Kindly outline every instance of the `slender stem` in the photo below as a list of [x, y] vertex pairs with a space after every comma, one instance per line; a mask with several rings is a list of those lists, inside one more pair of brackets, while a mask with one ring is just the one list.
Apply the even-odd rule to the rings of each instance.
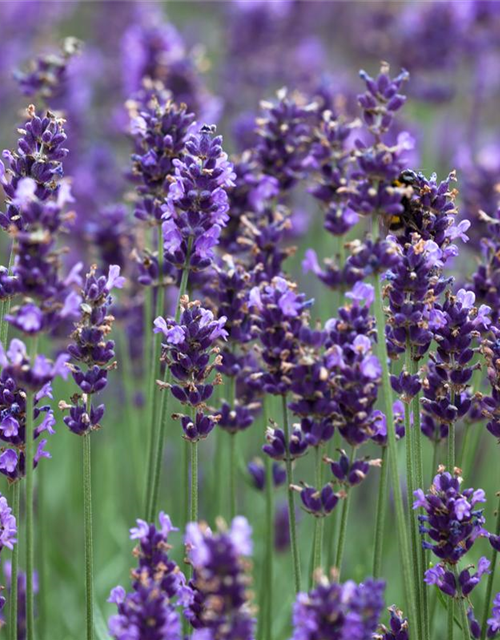
[[448, 607], [447, 628], [448, 632], [447, 635], [447, 640], [453, 640], [454, 634], [454, 599], [450, 597], [448, 600]]
[[[17, 640], [17, 618], [18, 596], [18, 573], [19, 543], [14, 546], [12, 554], [11, 577], [10, 604], [9, 631], [9, 640]], [[16, 519], [18, 530], [20, 525], [20, 482], [18, 479], [12, 486], [12, 506], [13, 514]]]
[[146, 491], [146, 495], [151, 495], [151, 490], [153, 466], [155, 438], [154, 434], [157, 421], [157, 403], [155, 397], [157, 390], [156, 380], [160, 377], [161, 365], [159, 354], [161, 349], [161, 333], [152, 334], [153, 319], [164, 313], [165, 290], [163, 284], [163, 267], [164, 259], [162, 229], [161, 224], [158, 228], [158, 286], [155, 298], [155, 289], [151, 285], [145, 309], [145, 331], [148, 339], [145, 343], [146, 350], [148, 349], [145, 360], [148, 366], [147, 406], [149, 428], [148, 433], [148, 469]]
[[[468, 620], [466, 606], [466, 597], [461, 597], [457, 603], [460, 619], [460, 624], [463, 635], [464, 640], [470, 640], [471, 635], [470, 633]], [[456, 583], [459, 584], [459, 578], [457, 566], [455, 565], [453, 568], [453, 572], [455, 576]]]
[[183, 521], [186, 526], [189, 521], [191, 500], [191, 475], [190, 468], [191, 446], [189, 441], [185, 440], [183, 444], [183, 464], [184, 492], [183, 515]]
[[82, 436], [83, 444], [83, 483], [84, 505], [84, 522], [85, 544], [85, 576], [86, 598], [86, 636], [87, 640], [92, 640], [94, 636], [93, 604], [94, 600], [93, 571], [93, 549], [92, 516], [91, 463], [91, 436], [90, 432]]
[[373, 577], [377, 578], [381, 575], [382, 556], [385, 522], [386, 502], [388, 490], [388, 463], [387, 448], [385, 445], [382, 449], [382, 453], [378, 495], [377, 502], [376, 520], [373, 565]]
[[[335, 541], [337, 537], [337, 522], [338, 518], [332, 516], [327, 522], [325, 527], [326, 531], [326, 543], [325, 547], [326, 551], [326, 566], [329, 568], [334, 566], [335, 560], [335, 554], [336, 548]], [[340, 434], [337, 429], [329, 446], [329, 455], [334, 458], [335, 452], [340, 446]]]
[[[335, 564], [338, 572], [338, 579], [340, 580], [345, 543], [350, 503], [350, 497], [351, 491], [348, 486], [346, 489], [346, 496], [343, 502], [340, 526], [337, 549]], [[350, 464], [351, 465], [355, 457], [355, 447], [353, 446], [351, 451]]]
[[[482, 620], [482, 625], [481, 640], [485, 640], [487, 632], [487, 622], [491, 605], [493, 587], [496, 569], [497, 553], [496, 549], [492, 549], [490, 560], [490, 568], [491, 572], [488, 577]], [[496, 536], [500, 535], [500, 493], [498, 493], [499, 501], [496, 514], [496, 523], [495, 534]]]
[[[230, 520], [233, 520], [236, 515], [237, 508], [236, 483], [237, 464], [236, 437], [236, 433], [230, 431], [229, 436], [229, 508]], [[228, 402], [231, 410], [235, 410], [236, 406], [236, 376], [232, 376], [229, 381], [229, 395]]]
[[26, 478], [26, 570], [27, 577], [26, 582], [26, 622], [27, 640], [34, 640], [35, 635], [34, 620], [34, 593], [33, 586], [34, 564], [34, 506], [33, 502], [34, 490], [34, 476], [33, 472], [34, 454], [34, 393], [28, 390], [26, 398], [26, 433], [25, 456]]
[[394, 420], [392, 402], [392, 391], [389, 374], [387, 349], [385, 337], [385, 320], [383, 306], [380, 274], [375, 279], [375, 313], [377, 333], [377, 348], [379, 360], [382, 368], [382, 387], [387, 425], [389, 465], [393, 490], [397, 532], [402, 570], [403, 583], [406, 593], [407, 610], [414, 621], [418, 618], [415, 613], [415, 602], [411, 580], [411, 565], [402, 495], [399, 476], [396, 436], [394, 426]]
[[[145, 385], [144, 396], [147, 400], [145, 408], [145, 413], [147, 418], [150, 405], [148, 404], [153, 400], [150, 396], [152, 385], [151, 378], [154, 378], [154, 369], [153, 360], [154, 356], [152, 346], [153, 307], [154, 291], [154, 287], [149, 287], [144, 304], [144, 361], [146, 364], [146, 369], [144, 373]], [[146, 505], [150, 497], [151, 491], [152, 478], [154, 455], [154, 427], [147, 431], [147, 453], [148, 472], [146, 476], [145, 493], [145, 499]], [[151, 427], [155, 425], [149, 425]]]
[[286, 450], [286, 465], [288, 488], [288, 501], [289, 519], [291, 546], [293, 564], [294, 580], [296, 593], [300, 592], [301, 576], [300, 560], [297, 537], [296, 526], [295, 499], [292, 487], [293, 483], [293, 471], [292, 462], [289, 449], [290, 435], [290, 429], [288, 412], [286, 395], [282, 395], [282, 408]]
[[455, 428], [454, 423], [450, 423], [449, 426], [447, 444], [447, 467], [449, 472], [453, 475], [455, 466]]
[[[422, 442], [423, 436], [421, 429], [421, 412], [420, 393], [417, 393], [412, 400], [413, 418], [413, 431], [412, 429], [415, 457], [414, 476], [416, 488], [423, 488], [424, 485], [423, 474]], [[430, 636], [430, 626], [429, 611], [428, 592], [423, 581], [423, 575], [428, 563], [428, 553], [421, 544], [418, 544], [419, 564], [420, 573], [417, 580], [417, 587], [420, 592], [422, 634], [423, 640], [429, 640]], [[411, 358], [410, 363], [410, 373], [417, 376], [419, 372], [418, 362], [415, 358]], [[418, 540], [418, 522], [415, 516], [415, 526]], [[408, 506], [410, 510], [412, 506], [410, 502]]]
[[197, 522], [198, 518], [198, 442], [194, 441], [190, 445], [191, 457], [191, 497], [190, 506], [191, 504], [190, 516], [191, 522]]
[[[166, 425], [168, 421], [168, 400], [169, 390], [165, 389], [161, 395], [159, 419], [156, 436], [153, 449], [153, 455], [151, 475], [151, 485], [147, 511], [147, 517], [148, 521], [152, 521], [157, 511], [162, 465]], [[186, 259], [186, 263], [183, 270], [178, 295], [175, 317], [176, 322], [179, 322], [181, 311], [181, 300], [185, 294], [187, 289], [189, 273], [189, 264], [192, 238], [189, 239]], [[165, 381], [168, 385], [171, 379], [170, 371], [167, 366], [165, 374]]]
[[[274, 579], [273, 570], [274, 548], [274, 525], [273, 521], [274, 511], [273, 481], [272, 466], [272, 459], [267, 455], [265, 460], [266, 472], [266, 535], [267, 539], [266, 543], [265, 578], [265, 588], [263, 592], [265, 599], [266, 611], [264, 629], [264, 636], [265, 640], [272, 640], [273, 602], [273, 583]], [[263, 400], [263, 411], [265, 415], [265, 410], [264, 406], [265, 400]]]
[[236, 489], [236, 473], [237, 469], [236, 450], [236, 433], [230, 432], [229, 434], [230, 452], [229, 461], [230, 467], [230, 506], [230, 519], [233, 520], [236, 515], [237, 510]]
[[[324, 525], [324, 517], [316, 517], [314, 523], [314, 545], [312, 569], [310, 579], [312, 584], [314, 574], [316, 570], [322, 568], [323, 535]], [[323, 445], [315, 447], [316, 464], [315, 483], [315, 487], [318, 492], [321, 491], [322, 483], [322, 476], [323, 466], [322, 462], [323, 450]]]
[[405, 431], [407, 475], [407, 490], [408, 512], [410, 532], [412, 564], [412, 569], [416, 599], [416, 605], [419, 616], [415, 622], [418, 630], [418, 637], [423, 637], [422, 630], [422, 621], [421, 617], [422, 607], [421, 568], [419, 565], [419, 556], [418, 552], [419, 540], [417, 529], [417, 521], [411, 506], [413, 502], [413, 493], [416, 488], [415, 478], [414, 459], [415, 454], [414, 447], [414, 443], [415, 437], [414, 430], [411, 426], [410, 413], [410, 406], [405, 402], [404, 409]]

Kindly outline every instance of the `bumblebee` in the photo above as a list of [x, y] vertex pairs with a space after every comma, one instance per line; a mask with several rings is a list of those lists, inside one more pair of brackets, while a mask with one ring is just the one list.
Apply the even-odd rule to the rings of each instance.
[[[390, 217], [387, 224], [387, 232], [393, 235], [403, 235], [406, 229], [411, 228], [418, 231], [414, 217], [414, 213], [411, 204], [411, 198], [406, 195], [402, 197], [403, 212], [399, 214]], [[408, 187], [412, 187], [417, 183], [418, 177], [416, 173], [410, 169], [404, 169], [395, 181], [394, 179], [392, 186], [400, 188]]]

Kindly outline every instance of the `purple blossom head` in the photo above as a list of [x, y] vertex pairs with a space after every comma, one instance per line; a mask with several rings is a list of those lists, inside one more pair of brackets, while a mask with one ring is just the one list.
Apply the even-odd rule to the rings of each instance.
[[188, 524], [185, 538], [188, 560], [193, 569], [193, 576], [189, 585], [193, 591], [193, 598], [191, 604], [185, 611], [185, 616], [195, 630], [195, 637], [217, 638], [224, 628], [224, 633], [245, 640], [251, 640], [254, 636], [254, 620], [252, 616], [247, 588], [249, 584], [245, 560], [252, 554], [251, 528], [245, 518], [239, 516], [234, 519], [229, 529], [223, 528], [213, 533], [207, 526], [196, 523]]
[[154, 323], [155, 327], [154, 332], [163, 334], [163, 339], [164, 356], [175, 382], [171, 389], [172, 394], [182, 403], [196, 407], [206, 402], [213, 393], [213, 384], [206, 381], [220, 361], [220, 356], [211, 361], [212, 354], [218, 353], [217, 342], [227, 338], [227, 333], [224, 328], [226, 317], [216, 319], [211, 311], [203, 308], [198, 301], [190, 302], [186, 298], [181, 302], [183, 310], [179, 322], [172, 318], [166, 318], [158, 317]]
[[471, 489], [460, 491], [461, 478], [440, 470], [434, 479], [430, 492], [426, 494], [419, 488], [414, 494], [416, 499], [413, 505], [414, 509], [422, 508], [426, 511], [426, 515], [419, 515], [420, 529], [422, 536], [428, 535], [433, 542], [422, 541], [423, 546], [430, 549], [441, 560], [450, 565], [455, 565], [466, 552], [471, 548], [478, 536], [485, 535], [483, 528], [484, 520], [481, 509], [477, 508], [478, 503], [485, 502], [484, 491]]
[[346, 638], [365, 640], [372, 638], [378, 626], [381, 613], [384, 606], [384, 582], [369, 579], [359, 585], [351, 581], [342, 584], [335, 582], [329, 582], [325, 577], [321, 577], [317, 585], [308, 593], [299, 593], [293, 610], [293, 634], [290, 640], [316, 640], [316, 638], [330, 638], [334, 640], [342, 640]]
[[11, 550], [17, 542], [17, 526], [16, 519], [4, 496], [0, 495], [0, 551], [4, 546]]
[[389, 65], [383, 62], [380, 73], [375, 79], [371, 77], [364, 71], [360, 71], [361, 78], [365, 81], [366, 87], [366, 92], [358, 96], [358, 101], [362, 111], [364, 122], [375, 137], [379, 137], [388, 131], [392, 123], [395, 114], [405, 103], [406, 97], [399, 92], [404, 82], [408, 80], [409, 76], [408, 72], [404, 70], [395, 78], [391, 78], [389, 74]]
[[132, 591], [128, 594], [122, 586], [113, 588], [108, 601], [117, 606], [118, 612], [109, 619], [109, 633], [117, 640], [127, 640], [131, 638], [139, 638], [145, 629], [152, 640], [166, 637], [178, 640], [182, 639], [180, 618], [173, 605], [175, 598], [184, 599], [187, 587], [185, 578], [176, 564], [168, 556], [169, 547], [168, 540], [169, 533], [176, 530], [167, 514], [159, 513], [160, 528], [139, 519], [136, 526], [130, 530], [130, 538], [139, 542], [133, 554], [138, 558], [138, 567], [131, 572], [132, 580]]
[[185, 153], [182, 158], [173, 160], [175, 168], [174, 178], [169, 187], [163, 218], [164, 222], [163, 227], [165, 258], [168, 262], [178, 268], [188, 267], [195, 271], [204, 270], [212, 264], [213, 256], [213, 247], [218, 243], [221, 230], [227, 223], [229, 206], [228, 202], [227, 189], [233, 185], [234, 174], [233, 167], [222, 148], [222, 140], [220, 136], [213, 137], [215, 127], [203, 126], [199, 131], [190, 135], [185, 144]]

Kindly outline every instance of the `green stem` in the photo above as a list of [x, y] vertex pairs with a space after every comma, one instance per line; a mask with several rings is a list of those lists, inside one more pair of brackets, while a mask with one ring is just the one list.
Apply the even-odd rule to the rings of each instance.
[[447, 635], [447, 640], [453, 640], [454, 634], [454, 599], [450, 597], [448, 600], [448, 607], [447, 628], [448, 632]]
[[[488, 577], [482, 620], [482, 625], [481, 640], [485, 640], [487, 632], [487, 622], [489, 615], [492, 599], [492, 595], [495, 575], [496, 569], [497, 553], [496, 549], [492, 549], [490, 560], [490, 568], [491, 572]], [[500, 536], [500, 493], [498, 494], [499, 502], [497, 509], [495, 535]]]
[[378, 578], [381, 573], [385, 518], [386, 506], [388, 491], [388, 463], [387, 448], [385, 445], [382, 449], [382, 453], [378, 495], [377, 502], [374, 550], [373, 569], [373, 577]]
[[[230, 520], [232, 521], [236, 515], [237, 509], [236, 480], [237, 466], [236, 433], [232, 432], [229, 432], [229, 510]], [[231, 411], [236, 410], [236, 376], [232, 376], [229, 381], [229, 394], [228, 403]], [[232, 347], [234, 353], [234, 343]]]
[[[312, 569], [310, 579], [312, 584], [315, 571], [322, 568], [323, 535], [324, 525], [324, 517], [316, 517], [314, 523], [314, 545]], [[323, 466], [322, 462], [323, 450], [323, 446], [317, 446], [315, 449], [316, 462], [315, 487], [318, 492], [321, 491], [322, 483], [322, 476]]]
[[[464, 640], [470, 640], [471, 636], [469, 628], [466, 605], [466, 598], [461, 597], [457, 603], [460, 619], [460, 624], [463, 635]], [[457, 566], [455, 565], [453, 568], [453, 572], [455, 576], [456, 583], [459, 584], [459, 578]]]
[[[348, 486], [346, 489], [346, 496], [343, 502], [340, 526], [335, 564], [338, 572], [338, 579], [340, 580], [345, 543], [350, 503], [350, 497], [351, 491]], [[353, 445], [351, 452], [350, 461], [350, 465], [354, 462], [356, 448]]]
[[[149, 287], [144, 304], [144, 360], [146, 368], [144, 372], [145, 386], [145, 391], [144, 396], [147, 400], [145, 408], [146, 419], [147, 418], [151, 399], [150, 395], [151, 391], [151, 379], [154, 375], [154, 367], [153, 360], [154, 356], [152, 346], [153, 307], [154, 291], [153, 287]], [[145, 497], [146, 509], [151, 495], [152, 478], [154, 457], [154, 429], [148, 429], [147, 436], [147, 471], [145, 489]]]
[[[273, 570], [274, 546], [274, 525], [273, 521], [274, 511], [274, 507], [272, 461], [270, 457], [266, 456], [265, 462], [266, 468], [266, 532], [267, 542], [266, 546], [265, 575], [265, 588], [263, 592], [265, 599], [266, 611], [264, 629], [264, 636], [265, 640], [272, 640], [273, 603], [273, 583], [274, 579]], [[265, 401], [263, 399], [263, 412], [265, 413], [264, 405]]]
[[[419, 542], [418, 521], [415, 515], [415, 528], [417, 535], [420, 574], [417, 580], [417, 587], [420, 591], [422, 635], [424, 640], [429, 640], [430, 636], [430, 626], [429, 611], [428, 592], [423, 581], [423, 575], [426, 569], [428, 562], [428, 553]], [[415, 457], [414, 475], [416, 488], [423, 488], [424, 484], [424, 480], [422, 448], [421, 413], [420, 393], [417, 393], [412, 400], [413, 418], [413, 437]], [[410, 373], [413, 375], [419, 375], [418, 361], [411, 357], [410, 366]], [[412, 503], [409, 503], [408, 508], [412, 510]]]
[[164, 256], [163, 247], [162, 228], [161, 224], [158, 228], [158, 289], [155, 299], [155, 290], [151, 285], [145, 312], [145, 329], [148, 340], [145, 347], [149, 350], [146, 357], [149, 375], [147, 395], [148, 429], [148, 471], [146, 491], [146, 495], [151, 495], [151, 487], [153, 480], [153, 466], [155, 438], [154, 434], [157, 421], [157, 407], [160, 403], [156, 403], [157, 387], [156, 380], [160, 378], [161, 368], [160, 356], [161, 346], [161, 333], [152, 333], [154, 319], [164, 313], [165, 290], [163, 284], [163, 270]]
[[[413, 503], [413, 493], [416, 487], [415, 480], [414, 459], [415, 455], [414, 446], [414, 428], [411, 427], [410, 420], [410, 407], [408, 403], [404, 404], [404, 416], [406, 439], [407, 489], [408, 512], [410, 532], [412, 564], [412, 569], [416, 599], [416, 605], [419, 615], [422, 611], [421, 569], [419, 565], [419, 556], [418, 552], [419, 540], [415, 515], [411, 507]], [[422, 619], [420, 614], [415, 622], [418, 630], [418, 636], [423, 638], [422, 629]]]
[[295, 589], [298, 594], [300, 592], [301, 576], [300, 561], [297, 537], [296, 526], [295, 501], [293, 488], [291, 488], [293, 484], [293, 471], [292, 462], [289, 449], [290, 435], [290, 429], [288, 412], [286, 395], [282, 395], [282, 408], [284, 428], [286, 452], [286, 466], [288, 489], [287, 488], [288, 498], [289, 522], [292, 557]]
[[190, 503], [191, 507], [190, 514], [190, 518], [191, 522], [197, 522], [198, 518], [198, 442], [194, 441], [190, 445], [191, 459], [191, 498]]
[[[151, 522], [154, 518], [158, 507], [159, 488], [160, 484], [166, 427], [168, 420], [168, 401], [169, 389], [167, 388], [162, 391], [161, 397], [159, 419], [156, 438], [154, 438], [153, 456], [151, 474], [151, 485], [147, 511], [147, 520]], [[175, 317], [176, 322], [179, 321], [181, 313], [181, 301], [186, 293], [188, 283], [189, 271], [189, 264], [192, 240], [190, 237], [188, 244], [188, 249], [186, 257], [186, 263], [183, 269], [178, 295]], [[165, 383], [169, 384], [171, 379], [170, 371], [168, 366], [165, 373]]]
[[236, 491], [236, 477], [237, 467], [236, 444], [236, 433], [231, 432], [229, 433], [230, 453], [229, 459], [230, 469], [230, 517], [231, 522], [236, 515], [237, 508]]
[[[14, 547], [12, 553], [11, 578], [10, 605], [9, 630], [9, 640], [17, 640], [17, 617], [18, 595], [18, 574], [19, 542]], [[13, 514], [16, 519], [18, 530], [20, 526], [20, 481], [18, 480], [12, 484], [12, 508]]]
[[92, 640], [94, 636], [94, 625], [93, 610], [94, 596], [93, 573], [93, 550], [92, 517], [91, 464], [91, 436], [90, 432], [82, 436], [83, 444], [83, 483], [84, 505], [85, 558], [85, 576], [86, 598], [86, 636], [87, 640]]
[[396, 436], [394, 426], [394, 420], [392, 402], [392, 391], [389, 374], [387, 349], [385, 337], [385, 319], [383, 307], [381, 283], [380, 274], [375, 279], [375, 312], [377, 335], [377, 348], [378, 356], [382, 369], [382, 387], [387, 425], [389, 466], [393, 490], [397, 532], [402, 572], [403, 583], [406, 593], [406, 603], [410, 618], [416, 621], [415, 604], [411, 580], [411, 565], [402, 495], [399, 477]]
[[183, 515], [184, 526], [188, 524], [190, 515], [191, 493], [191, 479], [190, 466], [191, 446], [189, 441], [185, 440], [183, 443], [183, 464], [184, 492]]
[[[27, 391], [26, 398], [26, 418], [25, 454], [26, 496], [25, 502], [26, 516], [26, 636], [27, 640], [34, 640], [35, 636], [34, 609], [34, 591], [33, 587], [34, 567], [34, 454], [35, 445], [34, 434], [34, 393], [31, 391]], [[37, 347], [37, 339], [33, 337], [30, 341], [30, 361], [33, 366]]]

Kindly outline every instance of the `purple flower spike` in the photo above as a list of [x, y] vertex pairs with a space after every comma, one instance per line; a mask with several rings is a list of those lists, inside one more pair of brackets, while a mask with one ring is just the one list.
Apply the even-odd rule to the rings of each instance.
[[293, 487], [300, 495], [303, 506], [306, 511], [316, 517], [325, 517], [331, 513], [337, 505], [342, 495], [335, 492], [331, 484], [327, 484], [318, 490], [305, 484], [302, 486]]
[[394, 605], [389, 607], [390, 617], [389, 629], [382, 624], [380, 629], [381, 633], [380, 636], [373, 636], [376, 638], [380, 638], [380, 640], [409, 640], [408, 619], [404, 617], [402, 612]]
[[184, 613], [194, 630], [193, 638], [201, 638], [214, 639], [220, 637], [237, 638], [243, 640], [253, 640], [255, 622], [252, 615], [247, 587], [250, 583], [246, 570], [248, 564], [246, 560], [252, 553], [251, 529], [246, 519], [240, 516], [234, 519], [229, 529], [223, 528], [213, 533], [206, 525], [195, 523], [188, 524], [185, 539], [188, 559], [193, 569], [193, 576], [189, 584], [193, 592], [192, 601]]
[[[201, 271], [212, 265], [213, 255], [213, 247], [218, 243], [221, 230], [228, 220], [228, 199], [226, 190], [233, 185], [234, 174], [232, 165], [221, 148], [222, 140], [221, 136], [213, 137], [216, 128], [204, 125], [197, 133], [190, 135], [185, 145], [185, 155], [180, 159], [174, 159], [175, 173], [167, 195], [163, 218], [163, 230], [166, 261], [178, 268], [188, 267], [194, 271]], [[191, 246], [189, 264], [186, 264], [189, 243]]]
[[82, 294], [82, 303], [80, 307], [80, 318], [72, 335], [73, 342], [67, 347], [72, 359], [85, 365], [85, 369], [73, 364], [68, 365], [74, 380], [83, 392], [83, 396], [74, 396], [70, 405], [62, 402], [59, 408], [71, 411], [64, 419], [65, 424], [77, 435], [84, 435], [97, 428], [104, 414], [105, 406], [92, 404], [91, 396], [102, 391], [108, 384], [108, 371], [117, 365], [113, 362], [115, 342], [108, 339], [114, 319], [109, 310], [112, 303], [111, 291], [116, 288], [123, 288], [126, 279], [120, 275], [120, 266], [110, 265], [107, 275], [97, 275], [95, 266], [88, 272]]
[[16, 519], [12, 513], [12, 511], [7, 502], [6, 498], [0, 494], [0, 550], [5, 547], [12, 550], [15, 543], [17, 543], [17, 526]]
[[[419, 488], [415, 493], [414, 509], [423, 508], [428, 514], [418, 516], [420, 523], [420, 532], [423, 536], [428, 535], [433, 542], [422, 541], [422, 546], [431, 549], [438, 558], [449, 565], [455, 565], [460, 559], [473, 545], [478, 536], [487, 535], [482, 526], [485, 521], [481, 510], [475, 506], [479, 503], [485, 501], [484, 492], [471, 489], [460, 491], [461, 478], [440, 470], [434, 479], [431, 490], [427, 495]], [[482, 571], [485, 563], [481, 563]]]
[[[164, 335], [163, 347], [164, 353], [163, 357], [175, 382], [170, 388], [172, 395], [182, 403], [196, 409], [195, 419], [186, 415], [180, 417], [185, 439], [196, 441], [207, 437], [223, 414], [209, 415], [203, 411], [213, 392], [214, 384], [220, 384], [220, 375], [216, 374], [214, 381], [208, 381], [215, 368], [221, 364], [217, 342], [227, 338], [225, 327], [226, 317], [215, 319], [212, 312], [202, 307], [198, 301], [189, 302], [186, 296], [181, 302], [183, 310], [179, 322], [171, 318], [157, 318], [154, 323], [155, 327], [154, 332]], [[210, 357], [215, 353], [215, 358]]]
[[160, 528], [141, 520], [137, 520], [137, 527], [130, 529], [130, 538], [139, 541], [134, 553], [138, 560], [138, 567], [131, 572], [132, 580], [132, 591], [128, 594], [121, 585], [112, 589], [108, 602], [117, 605], [118, 613], [109, 619], [109, 633], [117, 640], [127, 640], [134, 637], [139, 638], [146, 628], [151, 639], [168, 638], [174, 640], [182, 640], [180, 617], [174, 607], [174, 599], [178, 598], [180, 603], [186, 596], [186, 580], [176, 564], [168, 556], [168, 534], [175, 530], [167, 514], [159, 513]]
[[317, 586], [308, 593], [299, 593], [294, 606], [293, 617], [293, 633], [290, 640], [315, 640], [319, 638], [359, 638], [365, 640], [372, 638], [379, 624], [380, 617], [384, 604], [384, 598], [385, 582], [369, 579], [359, 585], [351, 581], [342, 584], [335, 582], [329, 582], [324, 576], [320, 576]]

